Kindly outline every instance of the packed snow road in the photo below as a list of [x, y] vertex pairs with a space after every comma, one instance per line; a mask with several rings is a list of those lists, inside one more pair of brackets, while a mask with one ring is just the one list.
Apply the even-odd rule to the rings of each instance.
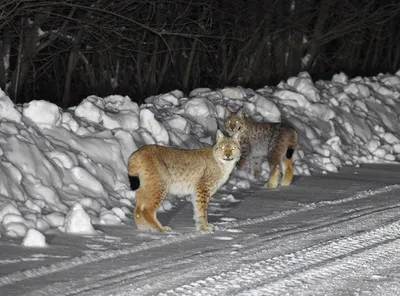
[[[216, 227], [216, 233], [194, 233], [191, 204], [180, 201], [173, 211], [160, 214], [160, 220], [172, 227], [174, 231], [168, 234], [138, 233], [133, 226], [115, 227], [97, 226], [104, 234], [93, 237], [73, 237], [65, 235], [55, 235], [49, 238], [49, 249], [41, 250], [13, 246], [13, 250], [5, 250], [5, 245], [0, 247], [0, 295], [275, 295], [400, 295], [400, 183], [399, 179], [400, 165], [366, 165], [358, 168], [343, 168], [340, 173], [308, 177], [298, 176], [290, 187], [273, 190], [262, 189], [261, 184], [252, 184], [250, 189], [231, 192], [237, 201], [233, 203], [217, 197], [210, 205], [210, 219]], [[6, 253], [7, 262], [1, 258]]]

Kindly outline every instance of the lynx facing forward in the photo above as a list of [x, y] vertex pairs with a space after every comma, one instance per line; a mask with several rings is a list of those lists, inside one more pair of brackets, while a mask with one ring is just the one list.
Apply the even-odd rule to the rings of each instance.
[[216, 144], [212, 147], [194, 150], [186, 150], [156, 145], [147, 145], [140, 148], [131, 155], [128, 161], [128, 173], [132, 185], [133, 177], [138, 177], [140, 185], [136, 192], [136, 206], [134, 210], [134, 218], [139, 230], [164, 231], [170, 229], [161, 225], [156, 216], [156, 212], [160, 204], [167, 193], [175, 195], [192, 195], [192, 200], [194, 211], [194, 218], [197, 230], [212, 230], [212, 226], [208, 224], [207, 215], [208, 202], [213, 194], [226, 182], [240, 157], [240, 146], [237, 134], [228, 139], [218, 130]]
[[229, 134], [239, 133], [241, 148], [241, 156], [238, 165], [238, 169], [243, 169], [249, 161], [252, 172], [255, 178], [260, 179], [262, 160], [266, 157], [270, 167], [270, 176], [268, 182], [265, 186], [269, 188], [277, 188], [280, 177], [280, 168], [282, 169], [283, 175], [281, 182], [281, 186], [286, 186], [291, 184], [293, 177], [292, 156], [297, 145], [297, 140], [298, 136], [296, 131], [291, 127], [283, 123], [258, 123], [244, 118], [243, 112], [241, 108], [236, 114], [228, 112], [225, 118], [225, 128]]

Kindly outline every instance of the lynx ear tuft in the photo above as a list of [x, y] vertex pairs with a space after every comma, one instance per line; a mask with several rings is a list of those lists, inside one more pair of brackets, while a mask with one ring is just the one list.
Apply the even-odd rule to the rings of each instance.
[[216, 137], [216, 142], [218, 142], [225, 138], [224, 134], [219, 130], [217, 130]]
[[225, 110], [225, 118], [226, 118], [232, 115], [232, 113], [227, 107]]
[[243, 118], [244, 118], [243, 108], [241, 108], [241, 110], [240, 108], [236, 114], [238, 117]]

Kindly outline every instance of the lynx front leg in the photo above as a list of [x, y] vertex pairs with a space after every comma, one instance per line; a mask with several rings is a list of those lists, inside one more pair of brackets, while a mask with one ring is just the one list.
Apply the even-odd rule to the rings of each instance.
[[238, 170], [243, 170], [245, 169], [247, 165], [247, 161], [245, 156], [241, 156], [236, 166]]
[[245, 141], [241, 143], [241, 153], [240, 158], [236, 165], [236, 168], [239, 170], [243, 170], [247, 167], [249, 152], [250, 154], [250, 146], [248, 142]]
[[262, 157], [252, 157], [251, 160], [251, 172], [256, 180], [259, 180], [261, 175], [262, 167]]
[[193, 200], [194, 218], [196, 225], [196, 230], [199, 231], [212, 231], [213, 229], [212, 225], [208, 224], [208, 220], [207, 216], [208, 212], [208, 204], [210, 197], [210, 191], [205, 184], [201, 184], [197, 186], [196, 190], [196, 194]]

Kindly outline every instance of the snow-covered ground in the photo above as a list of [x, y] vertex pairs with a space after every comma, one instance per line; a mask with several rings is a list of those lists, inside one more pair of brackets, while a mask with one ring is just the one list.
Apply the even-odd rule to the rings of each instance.
[[[22, 106], [15, 105], [0, 89], [0, 295], [67, 295], [71, 294], [96, 295], [179, 295], [183, 294], [226, 295], [306, 295], [359, 293], [366, 295], [397, 295], [399, 229], [398, 223], [399, 167], [392, 164], [400, 161], [400, 72], [369, 77], [349, 79], [343, 72], [333, 76], [331, 81], [312, 81], [307, 73], [301, 73], [276, 86], [256, 90], [231, 87], [218, 90], [196, 89], [186, 96], [178, 90], [145, 99], [146, 103], [139, 106], [127, 97], [115, 95], [104, 98], [89, 96], [78, 105], [65, 111], [46, 101], [33, 101]], [[295, 179], [291, 187], [268, 190], [245, 173], [236, 171], [210, 204], [210, 220], [217, 228], [214, 234], [196, 233], [192, 219], [191, 205], [183, 199], [169, 197], [160, 208], [160, 220], [174, 229], [170, 234], [138, 233], [131, 218], [136, 195], [128, 187], [126, 162], [130, 154], [144, 144], [156, 143], [185, 148], [197, 148], [213, 144], [217, 128], [223, 129], [223, 120], [226, 108], [235, 111], [242, 107], [248, 116], [258, 121], [288, 121], [298, 130], [300, 141], [294, 157]], [[263, 177], [268, 178], [268, 166], [263, 166]]]

